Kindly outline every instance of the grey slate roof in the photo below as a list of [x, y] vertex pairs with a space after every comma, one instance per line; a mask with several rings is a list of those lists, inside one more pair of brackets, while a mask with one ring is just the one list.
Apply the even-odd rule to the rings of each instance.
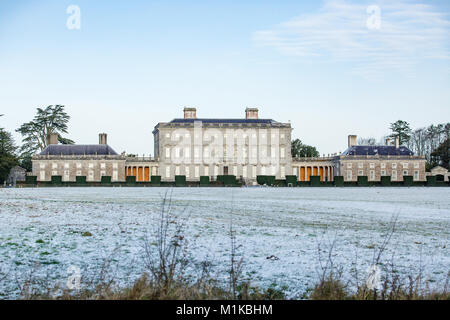
[[119, 155], [108, 145], [102, 145], [98, 144], [94, 145], [83, 145], [77, 144], [69, 145], [57, 144], [59, 145], [53, 144], [55, 145], [50, 145], [45, 148], [39, 155]]
[[357, 145], [349, 148], [343, 152], [343, 155], [400, 155], [415, 155], [411, 150], [404, 146], [400, 146], [398, 149], [394, 146], [369, 146]]

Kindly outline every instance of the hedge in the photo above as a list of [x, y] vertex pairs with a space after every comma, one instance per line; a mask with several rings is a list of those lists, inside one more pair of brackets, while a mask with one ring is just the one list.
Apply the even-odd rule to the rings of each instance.
[[257, 177], [257, 183], [261, 185], [266, 185], [273, 186], [275, 183], [275, 176], [259, 175]]
[[436, 176], [426, 176], [427, 184], [429, 186], [435, 186], [437, 181]]
[[131, 184], [135, 184], [136, 182], [136, 176], [127, 176], [126, 179], [126, 183]]
[[342, 176], [334, 176], [334, 182], [333, 180], [334, 185], [340, 187], [344, 186], [344, 177]]
[[175, 178], [175, 186], [179, 187], [183, 187], [186, 186], [186, 176], [184, 175], [176, 175]]
[[28, 184], [37, 184], [37, 176], [26, 176], [25, 183]]
[[380, 182], [382, 186], [390, 186], [391, 184], [391, 177], [389, 176], [381, 176], [381, 180]]
[[237, 185], [236, 180], [236, 176], [232, 175], [223, 175], [222, 178], [222, 182], [223, 182], [225, 186], [233, 186]]
[[320, 176], [310, 176], [310, 184], [311, 186], [315, 186], [316, 187], [321, 185]]
[[358, 186], [368, 186], [368, 177], [366, 176], [358, 176], [357, 179]]
[[286, 185], [288, 186], [293, 185], [291, 186], [296, 186], [297, 184], [297, 176], [295, 175], [286, 175]]
[[161, 176], [151, 176], [151, 184], [157, 186], [159, 186], [161, 183]]
[[86, 176], [76, 176], [76, 183], [79, 184], [84, 184], [88, 183], [86, 181]]
[[62, 176], [51, 176], [51, 183], [54, 184], [61, 184], [62, 182]]
[[101, 176], [101, 183], [104, 184], [110, 184], [111, 182], [111, 176]]
[[210, 185], [210, 181], [209, 176], [200, 176], [200, 185], [203, 186], [208, 186]]
[[413, 184], [413, 176], [403, 176], [403, 185], [408, 186], [412, 186]]

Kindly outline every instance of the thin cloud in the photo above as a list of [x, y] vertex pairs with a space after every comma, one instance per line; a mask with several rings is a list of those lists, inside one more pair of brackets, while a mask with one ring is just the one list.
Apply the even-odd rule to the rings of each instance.
[[[253, 40], [257, 45], [274, 48], [284, 55], [296, 56], [305, 59], [325, 59], [333, 61], [352, 62], [354, 66], [352, 71], [371, 78], [384, 70], [395, 69], [409, 73], [418, 62], [428, 59], [450, 59], [450, 21], [446, 13], [439, 12], [437, 8], [430, 5], [408, 2], [381, 1], [376, 3], [358, 4], [342, 1], [327, 1], [316, 14], [305, 14], [282, 23], [270, 30], [257, 31], [253, 35]], [[370, 5], [380, 9], [379, 28], [368, 28], [367, 21], [374, 12], [367, 9]]]

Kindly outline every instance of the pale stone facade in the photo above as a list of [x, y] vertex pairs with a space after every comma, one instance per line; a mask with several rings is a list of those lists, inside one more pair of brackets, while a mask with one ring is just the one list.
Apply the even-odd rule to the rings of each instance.
[[251, 183], [256, 181], [257, 175], [275, 175], [280, 180], [291, 173], [291, 125], [287, 123], [280, 123], [270, 119], [258, 119], [258, 108], [246, 108], [246, 119], [197, 119], [195, 108], [184, 108], [185, 115], [183, 119], [175, 119], [170, 122], [157, 124], [153, 132], [154, 136], [154, 152], [159, 164], [159, 171], [163, 181], [173, 181], [176, 175], [185, 175], [188, 181], [198, 181], [201, 176], [209, 176], [211, 180], [215, 180], [218, 175], [233, 175]]

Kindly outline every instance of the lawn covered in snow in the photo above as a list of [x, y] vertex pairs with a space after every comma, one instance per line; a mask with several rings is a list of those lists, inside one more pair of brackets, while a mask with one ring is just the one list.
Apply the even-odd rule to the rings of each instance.
[[206, 259], [212, 262], [217, 278], [226, 277], [226, 271], [229, 266], [230, 239], [228, 234], [231, 220], [240, 246], [239, 252], [244, 258], [244, 277], [261, 286], [282, 285], [292, 297], [298, 297], [318, 281], [319, 265], [333, 242], [333, 262], [342, 267], [346, 278], [353, 279], [356, 271], [363, 279], [367, 268], [371, 265], [374, 253], [381, 244], [393, 217], [398, 216], [396, 229], [382, 259], [384, 271], [389, 269], [404, 275], [415, 275], [421, 270], [430, 283], [439, 283], [445, 280], [450, 269], [449, 243], [450, 225], [450, 188], [393, 188], [268, 188], [262, 187], [240, 188], [72, 188], [44, 188], [0, 189], [0, 298], [10, 298], [17, 294], [17, 285], [32, 272], [53, 281], [66, 281], [68, 267], [72, 265], [80, 267], [83, 273], [94, 273], [101, 269], [103, 263], [109, 256], [114, 264], [114, 277], [121, 283], [131, 282], [145, 270], [142, 260], [145, 239], [152, 237], [164, 194], [170, 192], [174, 213], [187, 219], [187, 229], [185, 233], [194, 257], [199, 261]]

